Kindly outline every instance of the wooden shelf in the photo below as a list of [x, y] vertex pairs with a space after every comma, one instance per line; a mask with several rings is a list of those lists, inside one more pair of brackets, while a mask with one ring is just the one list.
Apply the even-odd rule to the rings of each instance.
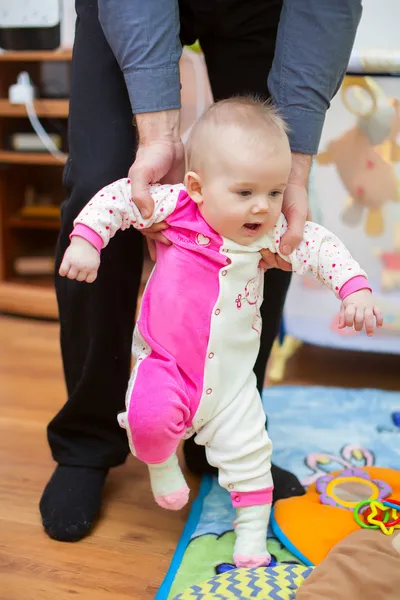
[[48, 153], [43, 152], [43, 153], [26, 152], [26, 153], [21, 152], [7, 151], [0, 151], [0, 163], [7, 164], [27, 164], [46, 165], [50, 165], [63, 166], [67, 160], [67, 156], [61, 160]]
[[60, 49], [62, 50], [48, 51], [10, 51], [0, 52], [0, 62], [24, 62], [61, 61], [70, 61], [72, 58], [72, 49]]
[[51, 278], [36, 278], [38, 280], [27, 278], [7, 282], [0, 282], [0, 310], [9, 313], [39, 318], [58, 319], [58, 310], [54, 286]]
[[[34, 107], [38, 117], [61, 118], [67, 118], [69, 111], [69, 100], [65, 99], [38, 99], [34, 101]], [[0, 117], [27, 117], [27, 112], [24, 104], [12, 104], [8, 99], [2, 98], [0, 101]]]
[[[19, 152], [8, 149], [7, 140], [15, 130], [23, 132], [29, 124], [25, 104], [10, 104], [7, 95], [7, 88], [16, 82], [18, 73], [23, 70], [27, 71], [35, 85], [39, 85], [41, 66], [45, 63], [56, 62], [65, 70], [69, 84], [72, 49], [60, 49], [55, 51], [0, 51], [0, 78], [1, 82], [0, 113], [0, 311], [28, 317], [58, 319], [58, 312], [53, 275], [39, 276], [19, 273], [29, 273], [29, 264], [19, 260], [30, 257], [41, 257], [46, 251], [51, 256], [60, 227], [59, 211], [30, 210], [31, 201], [42, 196], [57, 205], [65, 198], [65, 192], [62, 186], [62, 170], [67, 160], [67, 155], [54, 156], [46, 150], [33, 152]], [[65, 125], [69, 110], [69, 98], [36, 98], [33, 103], [39, 119], [61, 119]], [[42, 260], [42, 271], [46, 270]], [[17, 127], [19, 120], [23, 126]], [[39, 262], [35, 265], [39, 270]]]
[[27, 229], [50, 230], [54, 230], [58, 231], [60, 227], [60, 221], [56, 219], [48, 218], [39, 218], [14, 216], [7, 220], [8, 226], [12, 228]]

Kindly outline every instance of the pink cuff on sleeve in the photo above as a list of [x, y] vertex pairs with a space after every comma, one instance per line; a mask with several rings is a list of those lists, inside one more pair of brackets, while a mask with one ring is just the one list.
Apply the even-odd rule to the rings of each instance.
[[241, 507], [256, 506], [268, 504], [272, 503], [273, 486], [268, 488], [267, 488], [250, 492], [230, 492], [233, 507]]
[[339, 294], [341, 300], [344, 300], [346, 297], [355, 292], [364, 289], [369, 289], [372, 293], [372, 289], [369, 284], [367, 279], [363, 276], [359, 275], [361, 276], [356, 276], [347, 281], [341, 288]]
[[87, 226], [83, 224], [77, 224], [74, 229], [70, 235], [71, 240], [73, 236], [81, 237], [86, 240], [93, 245], [96, 250], [100, 253], [100, 252], [104, 245], [101, 236], [97, 234], [94, 230]]

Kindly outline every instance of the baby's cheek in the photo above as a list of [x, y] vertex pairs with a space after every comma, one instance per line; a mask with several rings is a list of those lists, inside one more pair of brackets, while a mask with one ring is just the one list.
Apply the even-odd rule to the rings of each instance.
[[279, 204], [277, 207], [273, 206], [270, 211], [268, 217], [268, 224], [269, 228], [270, 228], [274, 227], [277, 223], [281, 214], [281, 209]]
[[273, 203], [273, 211], [276, 216], [279, 217], [282, 212], [283, 202], [283, 198], [281, 195], [280, 199]]

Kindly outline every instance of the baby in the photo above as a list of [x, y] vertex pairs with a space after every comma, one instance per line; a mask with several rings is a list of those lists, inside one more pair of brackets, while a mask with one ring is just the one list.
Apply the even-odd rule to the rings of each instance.
[[[118, 416], [119, 423], [127, 432], [132, 453], [148, 465], [152, 490], [157, 503], [166, 509], [178, 510], [188, 502], [189, 490], [179, 466], [176, 453], [179, 441], [195, 432], [197, 444], [205, 446], [209, 463], [218, 468], [220, 485], [229, 491], [236, 512], [234, 561], [236, 566], [253, 567], [270, 564], [266, 538], [272, 499], [271, 456], [272, 446], [265, 427], [265, 417], [253, 369], [258, 352], [261, 327], [260, 307], [263, 299], [263, 272], [259, 267], [262, 248], [279, 254], [280, 241], [288, 226], [281, 212], [283, 196], [291, 168], [291, 154], [284, 123], [272, 107], [251, 99], [237, 98], [219, 102], [210, 107], [193, 128], [187, 150], [187, 171], [184, 185], [153, 185], [150, 190], [154, 201], [154, 213], [145, 220], [132, 200], [130, 179], [123, 179], [109, 185], [96, 194], [79, 215], [60, 268], [60, 275], [90, 283], [96, 279], [101, 251], [118, 231], [133, 227], [143, 230], [164, 220], [170, 226], [164, 233], [173, 245], [157, 245], [157, 262], [145, 291], [133, 341], [134, 366], [126, 397], [126, 412]], [[341, 326], [365, 327], [369, 336], [382, 322], [381, 313], [375, 305], [365, 274], [340, 241], [323, 227], [309, 222], [305, 226], [303, 242], [287, 259], [298, 274], [310, 271], [342, 300]]]

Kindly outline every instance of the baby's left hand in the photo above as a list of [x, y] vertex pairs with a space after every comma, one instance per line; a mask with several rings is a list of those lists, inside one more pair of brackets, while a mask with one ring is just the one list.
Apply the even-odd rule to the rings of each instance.
[[377, 305], [371, 292], [367, 288], [353, 293], [348, 296], [343, 300], [340, 311], [338, 328], [342, 329], [346, 327], [353, 327], [357, 331], [362, 331], [364, 326], [368, 336], [372, 336], [375, 329], [375, 318], [376, 320], [376, 327], [383, 327], [383, 315], [380, 309]]

